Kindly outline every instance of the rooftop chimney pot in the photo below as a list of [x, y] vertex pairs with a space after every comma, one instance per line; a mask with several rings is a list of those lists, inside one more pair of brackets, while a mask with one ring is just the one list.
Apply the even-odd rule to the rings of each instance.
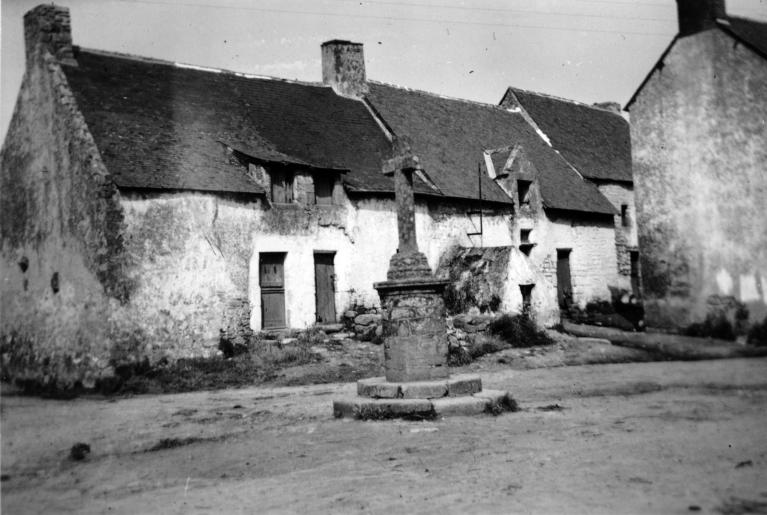
[[363, 44], [342, 40], [331, 40], [322, 44], [322, 69], [323, 83], [332, 87], [337, 94], [353, 98], [362, 98], [368, 91], [366, 80]]

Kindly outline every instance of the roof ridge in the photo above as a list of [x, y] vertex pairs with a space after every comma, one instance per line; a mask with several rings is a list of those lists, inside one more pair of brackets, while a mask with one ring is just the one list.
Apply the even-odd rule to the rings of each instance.
[[448, 100], [456, 101], [479, 106], [484, 107], [501, 112], [509, 112], [506, 109], [494, 104], [456, 97], [441, 94], [418, 89], [380, 81], [367, 79], [369, 83], [390, 87], [426, 96]]
[[[623, 117], [618, 113], [613, 112], [607, 109], [598, 107], [593, 104], [589, 104], [573, 99], [569, 99], [546, 93], [543, 93], [525, 89], [512, 86], [507, 87], [513, 91], [517, 91], [562, 102], [610, 114], [623, 119]], [[616, 101], [615, 103], [620, 104]]]
[[277, 81], [307, 86], [324, 87], [330, 88], [331, 87], [320, 82], [303, 81], [295, 79], [290, 79], [265, 75], [252, 74], [221, 68], [211, 67], [157, 58], [112, 51], [82, 47], [77, 47], [79, 52], [84, 52], [107, 57], [111, 57], [145, 63], [152, 64], [162, 65], [211, 73], [218, 73], [228, 75], [233, 75], [241, 78]]

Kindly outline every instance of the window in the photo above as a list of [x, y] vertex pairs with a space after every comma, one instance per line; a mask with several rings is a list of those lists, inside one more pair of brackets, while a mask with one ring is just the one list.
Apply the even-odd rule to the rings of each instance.
[[521, 205], [529, 205], [530, 201], [530, 189], [532, 182], [525, 180], [517, 180], [517, 187], [519, 203]]
[[325, 172], [325, 173], [320, 172], [314, 174], [314, 187], [316, 202], [319, 205], [329, 205], [333, 204], [333, 190], [335, 182], [335, 178], [333, 174]]
[[293, 172], [282, 168], [276, 168], [271, 174], [271, 198], [273, 203], [293, 203]]
[[531, 251], [535, 244], [530, 241], [531, 229], [520, 229], [520, 243], [519, 248], [522, 253], [527, 256], [530, 256]]
[[522, 296], [522, 314], [528, 316], [532, 316], [532, 292], [535, 284], [522, 284], [519, 285]]
[[621, 207], [621, 225], [624, 227], [629, 227], [630, 223], [629, 222], [628, 209], [628, 205], [626, 204], [622, 204]]

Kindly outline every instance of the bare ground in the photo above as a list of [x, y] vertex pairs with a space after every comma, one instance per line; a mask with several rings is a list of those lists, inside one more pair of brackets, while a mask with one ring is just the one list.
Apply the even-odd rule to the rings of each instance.
[[[353, 383], [292, 387], [274, 387], [114, 399], [92, 398], [58, 401], [8, 395], [2, 398], [2, 513], [130, 513], [251, 512], [494, 513], [767, 513], [767, 410], [767, 359], [621, 364], [511, 370], [495, 356], [479, 368], [486, 387], [509, 389], [524, 410], [496, 417], [458, 417], [428, 422], [361, 422], [332, 419], [331, 399], [354, 392]], [[84, 461], [71, 461], [69, 451], [76, 442], [89, 443], [92, 452]]]

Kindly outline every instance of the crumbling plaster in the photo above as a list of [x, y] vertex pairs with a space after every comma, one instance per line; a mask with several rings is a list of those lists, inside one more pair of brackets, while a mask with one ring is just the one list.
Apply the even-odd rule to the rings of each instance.
[[100, 377], [111, 374], [108, 313], [111, 306], [118, 305], [129, 297], [132, 287], [122, 274], [125, 258], [121, 235], [122, 215], [118, 201], [119, 197], [72, 95], [61, 66], [41, 43], [29, 48], [27, 67], [0, 159], [2, 166], [0, 189], [2, 247], [0, 251], [0, 309], [3, 370], [7, 377], [37, 379], [48, 382], [93, 384]]
[[639, 93], [631, 109], [631, 127], [640, 252], [647, 325], [679, 329], [706, 317], [711, 296], [730, 296], [747, 304], [753, 322], [767, 313], [767, 177], [763, 170], [767, 157], [767, 61], [720, 30], [714, 29], [678, 39]]

